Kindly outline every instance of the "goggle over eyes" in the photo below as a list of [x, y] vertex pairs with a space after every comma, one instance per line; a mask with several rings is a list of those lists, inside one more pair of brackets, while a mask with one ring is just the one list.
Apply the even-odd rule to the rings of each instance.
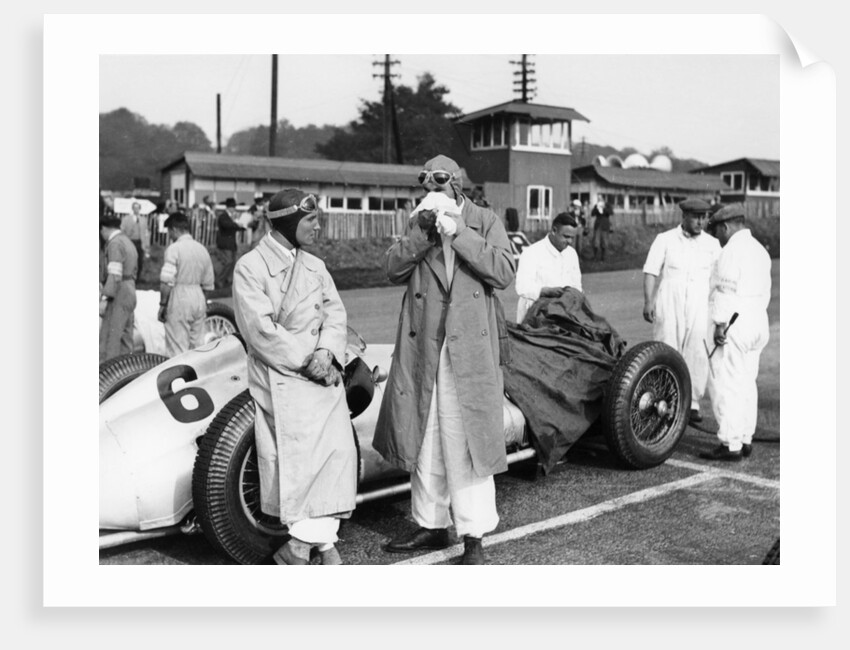
[[299, 211], [309, 213], [318, 212], [318, 203], [316, 198], [313, 194], [308, 194], [296, 205], [291, 206], [274, 211], [269, 211], [267, 215], [269, 219], [287, 216], [295, 213]]
[[437, 171], [428, 171], [424, 170], [419, 173], [418, 179], [420, 184], [425, 184], [430, 179], [436, 184], [442, 186], [447, 184], [453, 178], [453, 174], [445, 171], [435, 170]]

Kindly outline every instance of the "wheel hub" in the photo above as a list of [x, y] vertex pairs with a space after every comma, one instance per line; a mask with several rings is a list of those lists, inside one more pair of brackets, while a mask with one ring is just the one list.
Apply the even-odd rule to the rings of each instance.
[[653, 391], [648, 391], [642, 394], [638, 402], [638, 408], [642, 415], [647, 415], [649, 411], [654, 411], [660, 418], [666, 418], [670, 412], [670, 406], [666, 400], [657, 398]]

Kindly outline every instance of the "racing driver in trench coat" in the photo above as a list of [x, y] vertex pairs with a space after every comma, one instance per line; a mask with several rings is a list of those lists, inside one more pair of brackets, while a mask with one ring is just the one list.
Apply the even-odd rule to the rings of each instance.
[[241, 257], [235, 266], [233, 288], [235, 317], [248, 348], [248, 386], [256, 405], [255, 437], [259, 466], [262, 510], [288, 526], [291, 538], [273, 555], [277, 565], [309, 564], [312, 547], [317, 547], [324, 565], [343, 563], [335, 546], [340, 519], [349, 517], [355, 506], [357, 475], [356, 451], [341, 374], [347, 341], [346, 312], [330, 275], [322, 261], [301, 248], [315, 242], [318, 210], [315, 197], [295, 189], [286, 189], [271, 197], [268, 216], [273, 229], [250, 251]]
[[407, 552], [448, 547], [448, 525], [454, 523], [458, 537], [464, 537], [464, 553], [460, 564], [484, 564], [481, 537], [498, 526], [493, 475], [507, 470], [503, 416], [503, 380], [500, 363], [508, 361], [500, 354], [500, 330], [507, 336], [500, 304], [493, 290], [507, 288], [515, 277], [515, 267], [507, 235], [499, 217], [490, 209], [477, 206], [462, 194], [459, 166], [443, 155], [427, 162], [418, 180], [429, 193], [411, 216], [408, 234], [390, 247], [386, 260], [388, 276], [393, 283], [407, 285], [401, 309], [393, 359], [372, 445], [388, 462], [411, 473], [411, 514], [419, 527], [412, 535], [389, 542], [385, 549], [390, 552]]

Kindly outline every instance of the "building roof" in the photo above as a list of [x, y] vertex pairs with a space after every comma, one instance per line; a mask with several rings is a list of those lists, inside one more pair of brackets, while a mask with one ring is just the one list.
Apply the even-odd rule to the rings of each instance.
[[181, 157], [162, 168], [162, 173], [184, 162], [194, 175], [208, 178], [254, 180], [275, 180], [307, 183], [312, 182], [347, 185], [398, 186], [418, 186], [417, 176], [422, 166], [355, 162], [346, 162], [317, 159], [300, 159], [254, 156], [243, 156], [211, 153], [185, 152]]
[[512, 101], [482, 109], [456, 119], [455, 123], [467, 123], [484, 116], [502, 114], [508, 114], [528, 116], [534, 119], [575, 120], [590, 122], [590, 120], [571, 108], [535, 104], [519, 101]]
[[585, 177], [589, 174], [593, 174], [609, 184], [618, 186], [659, 190], [675, 190], [699, 192], [712, 192], [729, 189], [718, 174], [697, 174], [666, 172], [654, 169], [644, 168], [628, 168], [604, 167], [597, 165], [588, 165], [573, 170], [573, 174], [579, 177]]
[[749, 158], [745, 157], [726, 162], [691, 170], [691, 173], [695, 173], [700, 174], [736, 165], [739, 163], [747, 164], [756, 169], [762, 176], [769, 177], [780, 177], [780, 161], [776, 160], [761, 159]]

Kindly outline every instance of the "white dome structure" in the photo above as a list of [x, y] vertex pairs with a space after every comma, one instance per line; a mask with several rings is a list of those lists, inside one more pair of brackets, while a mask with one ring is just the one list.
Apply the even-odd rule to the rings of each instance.
[[649, 163], [646, 158], [642, 155], [636, 152], [627, 156], [623, 164], [623, 168], [644, 168], [649, 167]]
[[601, 155], [597, 155], [595, 159], [594, 160], [594, 164], [604, 167], [608, 167], [609, 165], [608, 159], [605, 156]]
[[608, 156], [607, 160], [610, 167], [623, 168], [624, 164], [623, 160], [615, 154], [611, 154], [613, 155]]
[[672, 172], [672, 163], [671, 159], [667, 156], [662, 154], [657, 154], [652, 160], [649, 165], [652, 168], [661, 171], [668, 172]]

